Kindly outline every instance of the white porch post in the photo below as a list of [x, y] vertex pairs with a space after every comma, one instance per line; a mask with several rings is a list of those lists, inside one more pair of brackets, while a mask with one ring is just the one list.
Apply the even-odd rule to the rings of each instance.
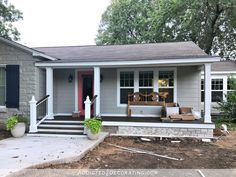
[[88, 119], [92, 118], [91, 117], [91, 102], [89, 96], [87, 96], [85, 102], [84, 100], [85, 108], [85, 120]]
[[96, 117], [98, 115], [100, 115], [100, 67], [94, 67], [94, 95], [97, 95], [95, 107], [95, 113]]
[[37, 101], [36, 101], [34, 96], [33, 95], [31, 101], [29, 101], [30, 105], [30, 123], [29, 132], [37, 132], [37, 116], [36, 105]]
[[51, 67], [47, 67], [46, 70], [46, 94], [49, 95], [50, 95], [48, 99], [47, 108], [48, 114], [48, 118], [46, 119], [54, 119], [53, 112], [53, 69]]
[[211, 120], [211, 64], [205, 64], [204, 67], [204, 91], [205, 95], [203, 96], [205, 96], [204, 101], [204, 123], [209, 123], [213, 122]]

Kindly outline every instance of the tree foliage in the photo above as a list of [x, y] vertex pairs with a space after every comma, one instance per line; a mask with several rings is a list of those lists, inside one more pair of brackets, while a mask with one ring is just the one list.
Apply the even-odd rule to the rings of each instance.
[[230, 90], [234, 90], [233, 91], [229, 91], [226, 95], [225, 94], [226, 100], [221, 100], [221, 102], [218, 102], [218, 107], [215, 107], [222, 113], [222, 117], [224, 120], [235, 121], [236, 119], [236, 79], [233, 77], [231, 76], [228, 78], [229, 82]]
[[9, 5], [7, 0], [0, 0], [0, 36], [11, 40], [19, 40], [19, 36], [20, 34], [16, 28], [12, 25], [12, 23], [17, 21], [23, 19], [22, 14], [19, 10], [18, 10], [12, 5], [10, 3]]
[[173, 41], [186, 41], [190, 40], [194, 42], [208, 54], [217, 54], [227, 59], [236, 58], [236, 0], [112, 0], [110, 4], [102, 16], [102, 19], [98, 31], [96, 42], [98, 45], [105, 44], [112, 44], [147, 43]]

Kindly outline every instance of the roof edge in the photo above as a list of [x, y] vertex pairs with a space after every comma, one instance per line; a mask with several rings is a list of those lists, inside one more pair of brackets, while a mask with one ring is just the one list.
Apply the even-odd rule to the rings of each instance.
[[168, 64], [182, 64], [180, 63], [186, 64], [207, 63], [211, 63], [215, 62], [220, 61], [220, 57], [213, 57], [209, 58], [203, 57], [201, 58], [182, 59], [165, 59], [159, 60], [161, 59], [155, 60], [148, 60], [130, 61], [112, 61], [88, 62], [65, 62], [61, 63], [53, 62], [37, 62], [36, 61], [35, 66], [44, 67], [66, 67], [85, 66], [92, 66], [90, 67], [99, 66], [124, 66], [141, 65]]
[[18, 43], [14, 41], [9, 40], [2, 37], [0, 37], [0, 41], [7, 44], [8, 45], [12, 46], [19, 49], [32, 54], [33, 57], [40, 57], [50, 60], [54, 61], [59, 59], [56, 59], [58, 58], [52, 57], [36, 50], [28, 47], [19, 43]]

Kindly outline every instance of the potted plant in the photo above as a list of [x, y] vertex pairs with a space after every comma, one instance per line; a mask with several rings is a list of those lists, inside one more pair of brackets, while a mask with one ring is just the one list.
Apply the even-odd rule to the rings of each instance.
[[26, 126], [27, 120], [25, 117], [19, 116], [12, 116], [8, 118], [6, 122], [6, 129], [10, 131], [11, 131], [12, 136], [17, 138], [18, 137], [22, 137], [24, 134], [26, 130]]
[[90, 119], [88, 119], [84, 121], [84, 124], [87, 129], [87, 135], [89, 139], [94, 140], [98, 139], [99, 135], [101, 131], [102, 125], [102, 120], [96, 117]]

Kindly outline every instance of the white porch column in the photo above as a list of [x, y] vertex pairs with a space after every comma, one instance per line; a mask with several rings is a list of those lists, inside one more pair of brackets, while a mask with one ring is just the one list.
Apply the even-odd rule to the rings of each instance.
[[204, 67], [204, 91], [205, 95], [204, 102], [204, 123], [209, 123], [213, 122], [211, 120], [211, 64], [205, 64]]
[[100, 67], [94, 67], [94, 95], [97, 95], [95, 107], [95, 116], [100, 115]]
[[47, 67], [46, 70], [46, 94], [49, 95], [50, 95], [48, 99], [47, 107], [48, 115], [48, 119], [54, 119], [53, 112], [53, 69], [51, 67]]

